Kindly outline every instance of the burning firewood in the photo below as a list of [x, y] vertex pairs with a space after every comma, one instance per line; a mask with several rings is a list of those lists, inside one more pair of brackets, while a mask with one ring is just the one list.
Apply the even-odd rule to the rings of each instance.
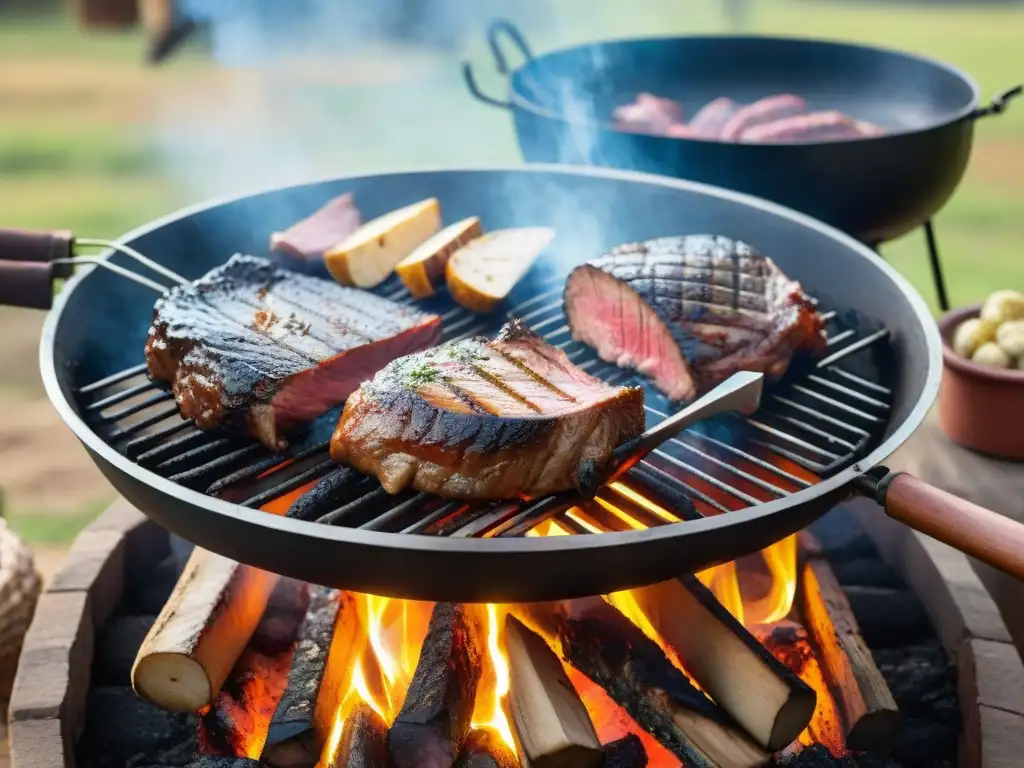
[[645, 768], [648, 762], [648, 757], [642, 742], [636, 734], [631, 734], [603, 746], [603, 757], [600, 768]]
[[[766, 649], [809, 684], [823, 691], [827, 690], [826, 678], [817, 658], [806, 628], [790, 620], [783, 620], [770, 625], [755, 627], [753, 630]], [[838, 755], [846, 755], [846, 741], [843, 726], [834, 700], [828, 695], [820, 695], [813, 716], [807, 727], [807, 735], [813, 743], [824, 745], [832, 752]]]
[[598, 597], [564, 603], [564, 612], [556, 620], [556, 632], [564, 657], [578, 670], [599, 685], [643, 727], [655, 735], [659, 741], [694, 768], [753, 768], [768, 764], [769, 754], [752, 741], [726, 712], [693, 686], [679, 670], [675, 668], [657, 645], [615, 608]]
[[809, 630], [821, 654], [821, 660], [831, 679], [833, 691], [845, 722], [847, 747], [852, 750], [882, 750], [891, 746], [902, 723], [902, 716], [887, 685], [864, 642], [846, 597], [826, 560], [810, 557], [804, 566], [802, 577], [802, 611]]
[[210, 706], [201, 716], [197, 743], [201, 752], [240, 757], [258, 757], [264, 745], [270, 720], [287, 685], [289, 668], [301, 617], [295, 615], [294, 604], [298, 599], [297, 590], [305, 591], [306, 585], [289, 580], [281, 580], [271, 599], [272, 604], [263, 615], [254, 635], [262, 635], [265, 641], [259, 648], [251, 640]]
[[327, 764], [327, 768], [390, 768], [391, 764], [387, 745], [387, 726], [383, 719], [366, 703], [359, 703], [346, 717], [338, 749]]
[[816, 696], [814, 690], [764, 648], [718, 601], [695, 577], [684, 577], [633, 591], [633, 596], [653, 627], [678, 654], [686, 670], [708, 695], [732, 716], [760, 746], [771, 752], [781, 750], [799, 736], [810, 721], [815, 708]]
[[468, 734], [459, 757], [454, 768], [519, 768], [520, 763], [504, 743], [502, 743], [496, 732], [490, 729], [474, 729]]
[[451, 768], [469, 732], [477, 689], [482, 673], [483, 644], [479, 627], [463, 605], [440, 603], [434, 607], [415, 672], [408, 689], [404, 703], [388, 733], [388, 747], [396, 768]]
[[132, 683], [136, 693], [166, 709], [179, 712], [198, 711], [212, 702], [256, 629], [278, 577], [274, 574], [239, 564], [197, 547], [187, 563], [170, 597], [139, 650], [132, 672]]
[[599, 765], [602, 759], [601, 745], [588, 713], [568, 678], [557, 656], [542, 638], [509, 614], [505, 623], [505, 637], [510, 673], [509, 701], [513, 724], [522, 756], [535, 768], [567, 765], [585, 767]]
[[340, 643], [333, 663], [347, 669], [355, 647], [356, 615], [352, 598], [336, 590], [324, 587], [310, 587], [309, 607], [298, 631], [298, 640], [292, 659], [286, 690], [276, 709], [270, 724], [262, 761], [273, 768], [311, 768], [317, 762], [332, 726], [338, 699], [337, 684], [324, 683], [329, 662], [332, 656], [332, 640], [337, 636]]

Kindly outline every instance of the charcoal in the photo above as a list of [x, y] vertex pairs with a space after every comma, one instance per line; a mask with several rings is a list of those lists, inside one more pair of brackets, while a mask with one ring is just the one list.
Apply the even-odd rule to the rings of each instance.
[[261, 768], [262, 764], [256, 760], [244, 757], [209, 755], [201, 756], [191, 764], [190, 768]]
[[781, 768], [860, 768], [852, 757], [846, 756], [838, 758], [833, 756], [825, 745], [816, 744], [805, 748], [795, 755], [788, 755], [780, 760], [777, 764]]
[[172, 592], [181, 570], [180, 565], [173, 553], [162, 560], [141, 578], [132, 580], [127, 587], [123, 600], [122, 608], [125, 613], [143, 615], [158, 615]]
[[853, 586], [858, 586], [900, 589], [905, 586], [903, 580], [893, 569], [876, 557], [855, 557], [830, 563], [838, 583], [844, 587]]
[[876, 662], [906, 720], [891, 753], [903, 768], [940, 768], [957, 753], [957, 745], [961, 724], [961, 715], [957, 698], [955, 668], [950, 662], [938, 640], [932, 639], [927, 642], [896, 649], [883, 649], [873, 652]]
[[634, 734], [630, 734], [624, 737], [603, 746], [603, 752], [601, 768], [644, 768], [648, 762], [648, 758], [645, 747], [639, 737]]
[[102, 686], [91, 689], [87, 702], [85, 731], [79, 745], [83, 757], [97, 765], [124, 765], [129, 759], [141, 753], [153, 754], [170, 749], [184, 742], [193, 742], [196, 727], [194, 715], [168, 712], [135, 695], [131, 688], [126, 686]]
[[879, 649], [905, 646], [926, 640], [932, 633], [929, 617], [917, 597], [910, 591], [903, 589], [896, 590], [878, 587], [850, 586], [845, 588], [845, 593], [863, 636], [869, 647]]
[[196, 758], [196, 744], [194, 739], [187, 739], [165, 750], [160, 750], [154, 753], [141, 753], [129, 759], [123, 768], [189, 768]]
[[100, 633], [96, 648], [92, 673], [93, 685], [106, 686], [131, 686], [131, 672], [138, 650], [157, 617], [153, 616], [126, 615], [113, 617]]

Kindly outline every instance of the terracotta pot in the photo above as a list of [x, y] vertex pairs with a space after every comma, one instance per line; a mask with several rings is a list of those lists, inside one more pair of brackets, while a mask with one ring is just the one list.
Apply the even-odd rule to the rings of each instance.
[[979, 365], [955, 353], [950, 345], [955, 328], [964, 320], [978, 316], [980, 304], [949, 311], [938, 322], [943, 341], [944, 370], [938, 403], [940, 425], [947, 436], [956, 443], [972, 450], [999, 458], [1024, 461], [1024, 371], [1006, 370]]

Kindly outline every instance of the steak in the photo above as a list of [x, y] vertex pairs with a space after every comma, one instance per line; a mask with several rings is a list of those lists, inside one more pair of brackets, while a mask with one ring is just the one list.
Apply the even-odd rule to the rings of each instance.
[[783, 375], [795, 350], [821, 351], [825, 344], [824, 323], [798, 282], [789, 279], [772, 261], [743, 242], [708, 234], [664, 238], [620, 246], [610, 253], [572, 270], [564, 292], [564, 311], [574, 339], [592, 346], [602, 359], [644, 373], [671, 400], [690, 400], [740, 370], [761, 372], [773, 377]]
[[223, 426], [246, 430], [273, 451], [287, 447], [282, 434], [342, 403], [359, 385], [397, 357], [430, 347], [440, 339], [440, 318], [352, 288], [282, 270], [266, 259], [237, 255], [192, 284], [172, 288], [157, 301], [146, 347], [146, 358], [150, 378], [171, 388], [184, 418], [192, 418], [202, 430]]
[[502, 328], [495, 340], [471, 339], [447, 344], [394, 362], [349, 398], [331, 442], [331, 457], [377, 477], [387, 492], [395, 494], [408, 487], [454, 499], [490, 500], [541, 496], [578, 487], [604, 471], [615, 447], [642, 433], [645, 423], [642, 388], [611, 388], [573, 365], [562, 351], [549, 345], [515, 320]]

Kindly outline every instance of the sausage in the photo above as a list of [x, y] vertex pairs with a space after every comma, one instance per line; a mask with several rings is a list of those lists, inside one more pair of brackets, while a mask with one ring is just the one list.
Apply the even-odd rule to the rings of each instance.
[[748, 128], [740, 135], [740, 141], [755, 143], [776, 143], [822, 141], [862, 138], [873, 134], [870, 130], [881, 131], [877, 127], [867, 123], [861, 123], [838, 111], [823, 111], [807, 114], [796, 115], [775, 120]]
[[756, 126], [807, 112], [807, 104], [801, 97], [791, 94], [781, 94], [762, 99], [739, 109], [732, 115], [722, 128], [718, 138], [724, 141], [738, 141], [745, 131]]
[[689, 123], [689, 127], [694, 135], [700, 138], [713, 139], [719, 136], [723, 127], [730, 118], [740, 108], [733, 100], [726, 97], [720, 97], [710, 102], [700, 109]]
[[659, 97], [649, 93], [640, 93], [632, 103], [620, 106], [613, 111], [613, 116], [616, 120], [616, 127], [620, 130], [658, 134], [665, 134], [673, 124], [681, 122], [683, 113], [681, 105], [671, 99]]

